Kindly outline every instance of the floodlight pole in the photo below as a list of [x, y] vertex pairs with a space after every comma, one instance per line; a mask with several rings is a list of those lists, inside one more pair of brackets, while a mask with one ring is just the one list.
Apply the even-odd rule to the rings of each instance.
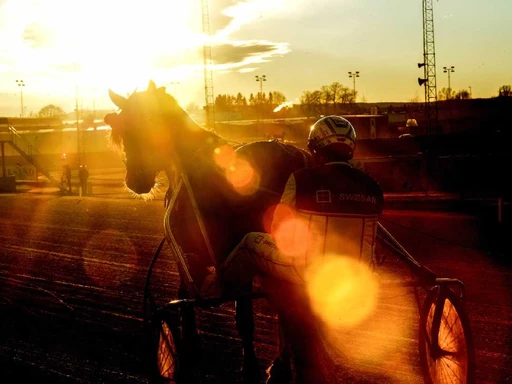
[[257, 74], [255, 77], [257, 82], [261, 83], [260, 84], [260, 97], [263, 98], [263, 85], [262, 85], [264, 81], [267, 81], [266, 76], [267, 75], [258, 76]]
[[[255, 78], [258, 83], [259, 81], [260, 87], [260, 91], [258, 95], [258, 101], [261, 102], [263, 101], [263, 82], [266, 81], [267, 81], [266, 76], [267, 75], [262, 75], [260, 76], [256, 75]], [[258, 114], [257, 124], [258, 126], [258, 132], [259, 130], [260, 122], [259, 113]], [[262, 106], [258, 105], [258, 109], [259, 108]]]
[[445, 67], [447, 66], [443, 67], [443, 72], [448, 74], [448, 90], [447, 99], [450, 99], [451, 97], [451, 74], [452, 72], [453, 74], [455, 66]]
[[18, 86], [20, 89], [20, 107], [21, 105], [20, 117], [23, 118], [24, 116], [23, 96], [23, 89], [25, 86], [25, 84], [23, 80], [16, 80], [16, 82]]
[[360, 71], [356, 71], [354, 72], [348, 72], [349, 78], [352, 78], [353, 80], [353, 86], [354, 100], [354, 104], [356, 101], [356, 77], [360, 77], [359, 72]]

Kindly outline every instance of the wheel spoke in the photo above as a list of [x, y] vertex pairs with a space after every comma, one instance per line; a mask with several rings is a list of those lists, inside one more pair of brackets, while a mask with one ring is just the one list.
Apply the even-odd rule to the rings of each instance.
[[[443, 331], [441, 335], [441, 327], [440, 330], [440, 337], [443, 336], [442, 344], [440, 338], [439, 342], [439, 346], [443, 349], [451, 345], [455, 342], [458, 342], [460, 338], [459, 335], [463, 332], [459, 316], [451, 302], [448, 300], [444, 300], [443, 316], [441, 320], [442, 324], [449, 324], [449, 327], [443, 327]], [[455, 336], [453, 330], [453, 329], [456, 324], [459, 331]], [[449, 306], [448, 313], [445, 313], [445, 308]], [[447, 340], [451, 334], [452, 337], [449, 343]], [[445, 331], [444, 328], [447, 328]], [[450, 323], [450, 319], [452, 320]]]
[[442, 359], [441, 362], [442, 363], [444, 364], [447, 369], [448, 370], [444, 370], [445, 372], [449, 371], [453, 374], [450, 374], [447, 378], [450, 380], [446, 382], [454, 383], [454, 378], [458, 378], [458, 382], [463, 383], [462, 379], [459, 374], [461, 370], [457, 368], [457, 372], [453, 369], [453, 365], [447, 363], [449, 362], [445, 360], [447, 359]]
[[174, 378], [174, 374], [176, 370], [176, 348], [171, 330], [169, 328], [165, 320], [161, 325], [159, 336], [158, 350], [157, 355], [157, 360], [159, 372], [162, 377], [170, 379]]
[[[449, 290], [446, 294], [432, 292], [425, 303], [420, 332], [420, 341], [424, 344], [420, 349], [420, 355], [427, 383], [436, 384], [468, 383], [469, 378], [474, 374], [471, 363], [472, 359], [470, 352], [472, 347], [471, 341], [467, 339], [467, 321], [462, 317], [460, 303]], [[441, 300], [443, 308], [437, 308], [442, 312], [437, 336], [434, 332], [434, 317], [436, 306]], [[444, 300], [439, 299], [438, 294], [443, 294]], [[432, 341], [437, 338], [437, 345]]]

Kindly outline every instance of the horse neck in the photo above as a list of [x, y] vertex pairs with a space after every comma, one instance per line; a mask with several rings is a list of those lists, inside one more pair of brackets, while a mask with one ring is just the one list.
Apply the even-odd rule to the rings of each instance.
[[205, 130], [196, 125], [193, 130], [188, 131], [181, 136], [183, 144], [179, 149], [177, 157], [179, 164], [175, 171], [185, 176], [202, 217], [214, 253], [219, 262], [225, 258], [234, 245], [232, 239], [233, 223], [231, 218], [233, 210], [232, 188], [216, 164], [213, 150], [224, 143], [223, 139], [211, 132]]
[[190, 159], [202, 144], [201, 135], [207, 132], [184, 111], [184, 115], [179, 118], [175, 116], [168, 116], [164, 115], [163, 119], [168, 121], [165, 127], [167, 134], [167, 140], [162, 152], [167, 153], [168, 161], [164, 166], [164, 170], [168, 177], [172, 177], [183, 172], [188, 172], [188, 163]]
[[[211, 183], [217, 186], [224, 192], [227, 182], [219, 170], [214, 158], [214, 152], [216, 148], [226, 143], [224, 139], [212, 132], [204, 129], [187, 114], [179, 124], [169, 124], [168, 129], [170, 140], [175, 145], [170, 145], [169, 151], [169, 161], [165, 167], [165, 171], [170, 182], [171, 186], [175, 187], [179, 181], [181, 174], [186, 174], [194, 191], [201, 196], [205, 194], [202, 190]], [[212, 190], [214, 200], [218, 200], [215, 195], [216, 189]]]
[[187, 114], [185, 119], [178, 130], [175, 131], [175, 136], [173, 141], [177, 144], [175, 150], [176, 160], [183, 169], [181, 171], [194, 172], [197, 170], [197, 161], [209, 167], [215, 166], [213, 154], [215, 149], [226, 141], [214, 133], [204, 129]]

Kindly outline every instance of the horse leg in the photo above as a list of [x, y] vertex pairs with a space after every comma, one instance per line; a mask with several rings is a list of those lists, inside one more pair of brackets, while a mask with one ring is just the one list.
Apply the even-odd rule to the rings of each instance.
[[[196, 324], [196, 319], [194, 307], [191, 305], [185, 305], [181, 307], [180, 313], [182, 330], [182, 338], [189, 341], [191, 346], [196, 346], [198, 339]], [[180, 279], [180, 286], [178, 290], [178, 299], [185, 299], [190, 298], [188, 290], [183, 280], [184, 279]]]
[[246, 380], [251, 383], [260, 383], [260, 374], [258, 362], [254, 349], [254, 331], [253, 300], [250, 298], [244, 298], [236, 301], [235, 304], [235, 320], [237, 329], [242, 341], [244, 357], [243, 370], [243, 374]]
[[291, 361], [293, 360], [296, 376], [296, 383], [305, 383], [325, 384], [335, 382], [334, 364], [323, 343], [321, 325], [311, 309], [305, 287], [288, 285], [273, 291], [268, 300], [278, 313], [281, 336], [280, 341], [284, 341], [284, 345], [280, 345], [280, 354], [270, 371], [270, 377], [266, 384], [287, 382], [291, 377]]
[[[283, 329], [284, 325], [279, 316], [278, 317], [278, 324], [279, 328], [278, 331], [279, 341], [278, 348], [279, 346], [278, 355], [269, 370], [271, 377], [275, 377], [279, 378], [275, 382], [282, 382], [286, 380], [291, 381], [291, 369], [292, 359], [291, 346], [287, 341]], [[269, 380], [267, 384], [269, 384], [273, 382], [272, 380]], [[279, 373], [276, 373], [278, 369]]]
[[278, 316], [278, 333], [279, 339], [278, 348], [278, 356], [274, 360], [272, 364], [267, 371], [268, 375], [267, 384], [272, 384], [287, 383], [292, 380], [292, 353], [290, 344], [287, 342], [284, 331], [286, 325], [280, 316]]

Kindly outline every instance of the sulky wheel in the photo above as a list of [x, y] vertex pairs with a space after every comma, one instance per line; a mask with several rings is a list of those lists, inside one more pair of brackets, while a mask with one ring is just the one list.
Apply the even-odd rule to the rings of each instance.
[[192, 367], [195, 358], [191, 349], [191, 346], [183, 336], [183, 328], [181, 325], [181, 319], [178, 308], [167, 309], [162, 314], [155, 317], [152, 326], [153, 331], [152, 335], [153, 345], [152, 351], [150, 356], [153, 362], [152, 367], [152, 382], [157, 383], [173, 383], [180, 384], [191, 383], [193, 374]]
[[475, 383], [475, 369], [474, 346], [469, 321], [462, 300], [446, 287], [438, 287], [431, 290], [426, 297], [420, 317], [419, 344], [420, 360], [424, 379], [426, 384], [454, 384], [458, 383], [469, 384]]

